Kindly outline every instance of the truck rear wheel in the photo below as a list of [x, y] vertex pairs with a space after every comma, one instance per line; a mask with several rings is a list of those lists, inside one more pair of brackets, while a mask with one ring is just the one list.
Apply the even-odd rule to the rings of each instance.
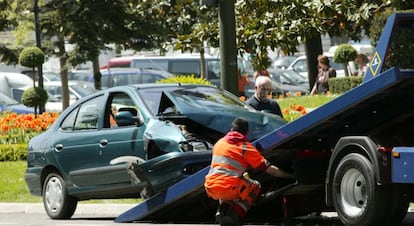
[[385, 212], [387, 213], [384, 217], [383, 221], [381, 221], [381, 224], [385, 226], [392, 225], [400, 225], [400, 224], [403, 220], [407, 214], [409, 205], [409, 201], [408, 196], [402, 186], [397, 184], [394, 184], [389, 187], [390, 191], [390, 192], [387, 193], [390, 194], [390, 197], [387, 211]]
[[377, 225], [381, 219], [380, 216], [385, 213], [386, 204], [388, 199], [384, 199], [384, 188], [376, 185], [374, 172], [372, 163], [364, 156], [360, 154], [352, 153], [347, 155], [341, 160], [336, 168], [333, 180], [332, 196], [334, 202], [334, 206], [338, 214], [339, 219], [346, 225], [354, 226], [359, 225]]

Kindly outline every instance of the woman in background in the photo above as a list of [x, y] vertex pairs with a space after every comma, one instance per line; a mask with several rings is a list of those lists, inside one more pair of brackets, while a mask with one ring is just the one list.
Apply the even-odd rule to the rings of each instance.
[[332, 67], [330, 65], [328, 57], [324, 55], [319, 55], [317, 61], [318, 59], [318, 73], [317, 78], [313, 87], [311, 91], [311, 95], [314, 95], [320, 93], [322, 94], [326, 94], [329, 90], [328, 82], [329, 78], [336, 77], [336, 70]]

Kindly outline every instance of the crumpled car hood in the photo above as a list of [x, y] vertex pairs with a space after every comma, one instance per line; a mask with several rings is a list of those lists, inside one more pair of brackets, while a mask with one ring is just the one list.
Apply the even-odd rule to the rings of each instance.
[[224, 134], [230, 131], [232, 121], [237, 117], [243, 117], [249, 121], [249, 130], [248, 139], [251, 141], [255, 140], [287, 123], [280, 117], [272, 114], [260, 112], [241, 107], [235, 107], [232, 105], [228, 105], [211, 101], [202, 100], [202, 101], [187, 96], [165, 91], [162, 95], [159, 110], [159, 112], [164, 112], [165, 109], [174, 107], [176, 112], [187, 117], [192, 120], [207, 127], [208, 128], [220, 132]]

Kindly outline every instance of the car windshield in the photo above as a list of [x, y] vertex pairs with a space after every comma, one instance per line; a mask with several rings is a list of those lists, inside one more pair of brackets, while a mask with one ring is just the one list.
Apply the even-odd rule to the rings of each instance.
[[287, 70], [283, 71], [283, 74], [288, 78], [293, 81], [293, 82], [298, 84], [307, 83], [307, 79], [300, 75], [300, 74], [293, 70]]
[[161, 100], [162, 92], [165, 91], [169, 92], [173, 97], [181, 101], [185, 101], [186, 104], [195, 105], [207, 106], [211, 108], [224, 105], [228, 106], [245, 108], [247, 106], [236, 97], [230, 94], [225, 91], [212, 87], [204, 86], [200, 86], [196, 87], [192, 86], [183, 87], [175, 86], [173, 87], [158, 87], [142, 89], [138, 89], [139, 94], [153, 115], [157, 115], [160, 106]]
[[43, 76], [45, 79], [45, 80], [50, 81], [61, 81], [61, 79], [59, 75], [55, 73], [51, 72], [45, 72], [44, 71]]
[[0, 93], [0, 104], [9, 106], [10, 105], [15, 105], [19, 104], [18, 101], [15, 100], [2, 93]]
[[71, 85], [71, 88], [82, 97], [83, 97], [92, 93], [95, 92], [95, 89], [94, 89], [92, 84], [88, 85], [90, 84], [84, 83], [86, 84], [81, 84]]

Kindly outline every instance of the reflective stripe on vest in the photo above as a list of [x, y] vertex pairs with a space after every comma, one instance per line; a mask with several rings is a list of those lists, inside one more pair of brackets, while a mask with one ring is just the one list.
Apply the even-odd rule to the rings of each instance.
[[[212, 158], [212, 165], [216, 164], [223, 165], [221, 164], [229, 165], [235, 168], [237, 170], [225, 168], [221, 166], [216, 166], [210, 169], [209, 173], [207, 174], [211, 175], [218, 174], [229, 176], [233, 176], [240, 177], [245, 171], [245, 169], [241, 163], [231, 158], [229, 158], [225, 156], [218, 155], [214, 155]], [[243, 158], [246, 151], [246, 142], [243, 142], [242, 151], [242, 158]]]

